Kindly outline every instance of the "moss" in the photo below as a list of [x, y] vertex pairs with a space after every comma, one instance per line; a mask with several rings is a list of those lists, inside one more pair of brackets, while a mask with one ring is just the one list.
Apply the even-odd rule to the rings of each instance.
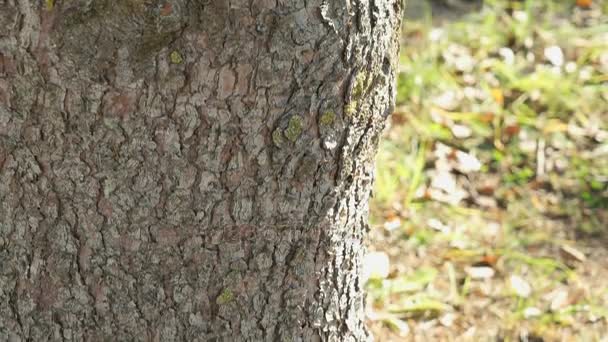
[[344, 111], [345, 115], [349, 116], [349, 117], [353, 116], [357, 109], [358, 103], [357, 101], [352, 101], [345, 106]]
[[232, 291], [229, 289], [227, 288], [223, 290], [221, 294], [217, 297], [216, 302], [219, 305], [223, 305], [228, 303], [234, 300], [234, 295]]
[[170, 54], [170, 59], [171, 63], [175, 64], [179, 64], [183, 63], [183, 58], [179, 51], [175, 50]]
[[49, 11], [53, 10], [54, 6], [54, 0], [47, 0], [45, 1], [47, 10]]
[[297, 115], [293, 115], [290, 119], [287, 127], [284, 132], [286, 138], [292, 142], [294, 142], [298, 139], [302, 132], [303, 126], [303, 118]]
[[320, 118], [319, 121], [322, 126], [329, 126], [333, 124], [335, 120], [336, 116], [337, 115], [333, 112], [331, 111], [327, 111], [323, 113]]
[[370, 86], [370, 81], [366, 72], [359, 72], [355, 78], [353, 87], [352, 89], [350, 102], [345, 105], [344, 111], [345, 115], [350, 117], [354, 115], [357, 110], [359, 106], [359, 101], [365, 94], [368, 90]]
[[367, 73], [363, 72], [361, 72], [356, 76], [355, 81], [355, 83], [353, 87], [352, 96], [354, 99], [358, 99], [362, 97], [366, 91], [368, 87], [367, 80]]

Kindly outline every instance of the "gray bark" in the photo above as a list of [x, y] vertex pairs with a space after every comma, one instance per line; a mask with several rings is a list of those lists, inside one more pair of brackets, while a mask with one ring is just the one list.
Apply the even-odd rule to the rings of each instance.
[[358, 341], [370, 338], [362, 322], [363, 300], [359, 272], [377, 139], [391, 109], [402, 0], [69, 0], [0, 0], [0, 341]]

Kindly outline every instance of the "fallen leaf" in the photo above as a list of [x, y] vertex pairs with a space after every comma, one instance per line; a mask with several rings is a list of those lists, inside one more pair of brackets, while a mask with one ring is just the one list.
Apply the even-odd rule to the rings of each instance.
[[462, 98], [462, 94], [459, 93], [453, 90], [449, 90], [441, 94], [433, 99], [433, 104], [442, 109], [447, 110], [454, 110], [460, 105]]
[[399, 126], [404, 124], [408, 122], [409, 121], [408, 117], [408, 113], [404, 111], [401, 111], [404, 109], [400, 108], [396, 108], [395, 112], [391, 115], [391, 124], [394, 126]]
[[451, 231], [451, 227], [448, 226], [443, 223], [439, 220], [435, 218], [432, 218], [427, 221], [427, 225], [431, 228], [440, 232], [444, 233], [448, 233]]
[[519, 297], [526, 298], [530, 296], [532, 292], [532, 289], [528, 282], [521, 277], [516, 275], [512, 275], [510, 278], [510, 285], [513, 290]]
[[475, 172], [480, 170], [482, 166], [481, 162], [477, 159], [474, 155], [460, 151], [457, 151], [456, 154], [457, 164], [456, 169], [464, 173]]
[[475, 59], [471, 55], [470, 49], [464, 46], [456, 44], [451, 44], [444, 51], [442, 55], [445, 61], [446, 65], [453, 68], [458, 71], [465, 73], [471, 72], [474, 68], [476, 64]]
[[503, 59], [506, 65], [513, 65], [515, 61], [515, 54], [512, 49], [511, 49], [507, 47], [501, 47], [498, 52], [499, 54]]
[[440, 28], [433, 28], [429, 33], [428, 37], [430, 41], [434, 41], [435, 42], [440, 40], [444, 35], [444, 30]]
[[535, 209], [541, 212], [543, 212], [546, 210], [545, 206], [540, 199], [536, 194], [531, 194], [530, 199], [532, 204]]
[[[496, 222], [487, 222], [487, 224], [486, 224], [481, 232], [486, 238], [495, 238], [499, 236], [502, 230], [502, 226], [500, 223]], [[488, 258], [498, 258], [498, 256], [494, 255], [487, 255]], [[493, 262], [488, 262], [491, 263]]]
[[495, 198], [489, 196], [485, 196], [481, 195], [483, 196], [476, 196], [474, 199], [476, 204], [484, 208], [496, 208], [498, 204]]
[[497, 188], [500, 186], [500, 181], [501, 181], [500, 177], [493, 175], [484, 175], [482, 179], [479, 182], [479, 184], [476, 189], [479, 194], [488, 196], [492, 196]]
[[387, 231], [393, 231], [401, 227], [401, 222], [400, 218], [395, 216], [386, 220], [383, 226]]
[[553, 65], [559, 67], [561, 67], [564, 63], [564, 55], [562, 50], [559, 46], [553, 45], [555, 46], [550, 46], [546, 48], [545, 47], [544, 54], [545, 58]]
[[592, 0], [576, 0], [576, 5], [579, 7], [583, 8], [587, 8], [591, 7], [592, 3]]
[[520, 22], [527, 22], [529, 17], [527, 12], [518, 10], [513, 12], [513, 18]]
[[500, 105], [502, 107], [504, 104], [504, 96], [503, 91], [499, 88], [493, 88], [491, 91], [492, 98], [494, 99], [496, 103]]
[[488, 112], [481, 115], [480, 114], [479, 120], [484, 123], [490, 123], [494, 120], [495, 114], [493, 113]]
[[562, 245], [561, 247], [560, 245], [560, 252], [562, 256], [566, 259], [573, 261], [585, 262], [586, 258], [585, 254], [575, 248], [571, 246], [566, 245]]
[[551, 304], [550, 302], [550, 307], [551, 311], [555, 312], [567, 306], [568, 304], [568, 292], [565, 290], [561, 289], [552, 292], [550, 298]]
[[463, 139], [470, 137], [472, 134], [472, 129], [464, 125], [454, 124], [451, 128], [452, 133], [456, 138]]
[[495, 275], [495, 271], [493, 268], [485, 266], [475, 266], [473, 267], [469, 267], [465, 268], [465, 272], [469, 275], [470, 278], [475, 279], [487, 279], [491, 278]]
[[362, 273], [363, 283], [365, 283], [370, 279], [383, 279], [387, 278], [389, 273], [390, 263], [389, 258], [387, 254], [383, 252], [370, 252], [365, 256], [363, 260]]
[[440, 324], [446, 327], [451, 327], [453, 324], [456, 318], [455, 314], [451, 313], [447, 313], [442, 316], [439, 319]]
[[518, 135], [521, 130], [520, 126], [516, 124], [512, 124], [514, 125], [509, 125], [505, 127], [505, 133], [509, 136], [507, 137], [511, 138], [515, 136]]
[[455, 205], [468, 196], [468, 193], [457, 184], [455, 176], [449, 172], [442, 171], [431, 172], [431, 183], [428, 192], [432, 200], [448, 203]]
[[436, 172], [432, 175], [431, 182], [431, 187], [437, 189], [445, 191], [447, 193], [454, 193], [457, 189], [457, 185], [456, 178], [451, 173], [442, 171], [444, 172]]
[[487, 264], [490, 265], [495, 265], [497, 262], [499, 258], [499, 256], [490, 254], [492, 255], [484, 255], [483, 259], [482, 261]]

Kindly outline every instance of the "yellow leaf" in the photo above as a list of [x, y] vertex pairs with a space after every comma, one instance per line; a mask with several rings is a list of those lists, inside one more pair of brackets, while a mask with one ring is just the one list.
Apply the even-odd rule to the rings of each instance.
[[501, 89], [497, 88], [493, 88], [491, 91], [491, 94], [495, 101], [502, 107], [504, 104], [504, 95]]
[[568, 125], [560, 120], [554, 120], [556, 119], [552, 120], [549, 120], [543, 127], [543, 132], [546, 133], [563, 132], [567, 131], [568, 127]]

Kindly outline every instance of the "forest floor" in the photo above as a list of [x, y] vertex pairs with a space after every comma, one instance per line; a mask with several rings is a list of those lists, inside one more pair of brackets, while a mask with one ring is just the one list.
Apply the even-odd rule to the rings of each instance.
[[374, 196], [371, 205], [372, 237], [364, 269], [368, 290], [366, 314], [376, 341], [608, 341], [608, 0], [532, 1], [487, 0], [483, 9], [443, 21], [429, 14], [405, 21], [402, 45], [397, 106], [379, 151]]

